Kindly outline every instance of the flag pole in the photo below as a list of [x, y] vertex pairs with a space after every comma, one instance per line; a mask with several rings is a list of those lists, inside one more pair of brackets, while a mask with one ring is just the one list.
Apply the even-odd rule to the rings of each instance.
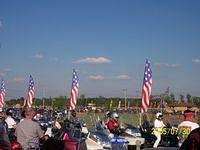
[[68, 121], [70, 118], [71, 112], [69, 108], [68, 110], [67, 117]]
[[[70, 109], [70, 105], [72, 104], [69, 104], [69, 108], [67, 112], [67, 119], [70, 120], [71, 110]], [[70, 98], [69, 100], [71, 101]], [[71, 103], [71, 102], [70, 101], [70, 103]]]
[[43, 87], [43, 95], [42, 93], [43, 97], [43, 101], [42, 99], [43, 105], [43, 110], [45, 107], [45, 89]]
[[139, 126], [143, 125], [142, 124], [142, 112], [140, 110], [140, 115]]
[[[143, 125], [142, 124], [142, 96], [141, 97], [141, 106], [139, 116], [139, 126]], [[142, 95], [142, 93], [140, 94]], [[143, 89], [142, 90], [143, 92]]]
[[[142, 90], [141, 90], [142, 92], [141, 92], [141, 109], [140, 109], [140, 113], [139, 113], [139, 126], [141, 126], [142, 125], [142, 95], [143, 95], [143, 86], [144, 86], [144, 79], [142, 80], [143, 81], [142, 83]], [[145, 71], [144, 71], [143, 79], [145, 75]], [[146, 62], [145, 62], [145, 65], [146, 65]], [[145, 67], [144, 70], [145, 70]], [[147, 59], [146, 59], [147, 60]], [[146, 67], [146, 66], [145, 66]]]
[[[142, 124], [142, 117], [141, 119], [142, 111], [142, 103], [141, 104], [141, 108], [139, 110], [139, 128]], [[141, 96], [141, 100], [142, 102], [142, 97]]]
[[66, 111], [65, 119], [69, 120], [69, 116], [70, 116], [68, 107], [67, 106], [67, 90], [66, 88], [66, 92], [65, 95], [66, 93], [65, 99], [66, 97], [65, 102], [65, 110], [66, 108], [65, 112]]

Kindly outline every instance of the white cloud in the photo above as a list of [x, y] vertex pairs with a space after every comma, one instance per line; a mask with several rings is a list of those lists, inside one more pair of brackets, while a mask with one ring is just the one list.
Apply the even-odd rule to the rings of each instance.
[[165, 67], [172, 68], [176, 68], [182, 66], [179, 64], [175, 64], [161, 63], [154, 63], [155, 66], [160, 67]]
[[200, 59], [196, 58], [197, 59], [192, 59], [192, 62], [196, 64], [200, 64]]
[[115, 76], [114, 79], [123, 80], [129, 80], [131, 78], [127, 75], [117, 75], [119, 76]]
[[16, 82], [24, 82], [26, 80], [23, 78], [19, 77], [15, 77], [14, 80]]
[[90, 74], [89, 79], [94, 80], [101, 80], [105, 79], [103, 76], [99, 75], [91, 75]]
[[6, 73], [4, 72], [0, 72], [0, 76], [3, 76], [1, 77], [6, 76]]
[[10, 72], [12, 70], [9, 68], [5, 68], [4, 71], [6, 72]]
[[103, 57], [96, 57], [98, 58], [92, 57], [86, 57], [88, 58], [81, 59], [74, 62], [74, 63], [78, 63], [79, 65], [79, 63], [92, 64], [106, 64], [111, 62], [112, 61], [107, 58]]
[[3, 77], [7, 75], [7, 73], [11, 71], [11, 69], [7, 68], [5, 69], [4, 69], [0, 72], [0, 76]]
[[45, 57], [41, 54], [35, 54], [33, 57], [33, 58], [38, 59], [43, 59]]

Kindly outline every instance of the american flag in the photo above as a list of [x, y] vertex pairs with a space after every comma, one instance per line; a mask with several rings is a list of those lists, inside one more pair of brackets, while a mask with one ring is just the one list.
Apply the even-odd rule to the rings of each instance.
[[29, 108], [32, 106], [34, 95], [35, 90], [34, 89], [34, 82], [32, 76], [30, 76], [29, 84], [28, 91], [28, 96], [27, 97], [25, 106]]
[[142, 94], [142, 112], [147, 112], [148, 106], [149, 108], [150, 100], [151, 91], [152, 81], [152, 72], [150, 64], [150, 61], [147, 59], [146, 61], [144, 75], [143, 85]]
[[78, 95], [79, 87], [79, 79], [76, 71], [75, 70], [74, 68], [73, 70], [72, 85], [71, 89], [71, 93], [70, 106], [70, 110], [74, 110], [76, 105]]
[[4, 108], [3, 107], [5, 103], [5, 92], [6, 94], [5, 88], [5, 84], [4, 80], [2, 80], [0, 90], [0, 108]]

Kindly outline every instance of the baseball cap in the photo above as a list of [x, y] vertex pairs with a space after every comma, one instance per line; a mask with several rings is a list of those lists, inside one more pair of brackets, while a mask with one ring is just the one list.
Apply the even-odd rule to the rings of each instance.
[[157, 114], [156, 112], [156, 118], [164, 116], [161, 114], [163, 113], [158, 112]]
[[187, 110], [184, 111], [184, 116], [187, 117], [189, 117], [195, 115], [195, 111]]

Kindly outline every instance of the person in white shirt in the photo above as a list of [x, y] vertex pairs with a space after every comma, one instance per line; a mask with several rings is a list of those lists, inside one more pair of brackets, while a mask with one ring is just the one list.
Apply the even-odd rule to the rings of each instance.
[[156, 137], [157, 138], [153, 146], [155, 148], [157, 148], [159, 144], [159, 143], [161, 140], [162, 128], [166, 126], [165, 125], [162, 120], [163, 115], [161, 115], [163, 114], [159, 112], [156, 114], [156, 118], [154, 122], [154, 134]]
[[16, 128], [16, 123], [14, 119], [11, 117], [13, 117], [13, 113], [14, 113], [12, 109], [10, 107], [8, 110], [7, 108], [6, 114], [7, 116], [5, 120], [8, 126], [8, 131], [12, 131], [11, 130]]
[[183, 145], [182, 144], [188, 136], [192, 130], [193, 130], [199, 127], [199, 126], [196, 122], [195, 124], [194, 118], [195, 112], [190, 110], [185, 110], [184, 113], [184, 121], [179, 124], [178, 127], [178, 132], [179, 146]]

